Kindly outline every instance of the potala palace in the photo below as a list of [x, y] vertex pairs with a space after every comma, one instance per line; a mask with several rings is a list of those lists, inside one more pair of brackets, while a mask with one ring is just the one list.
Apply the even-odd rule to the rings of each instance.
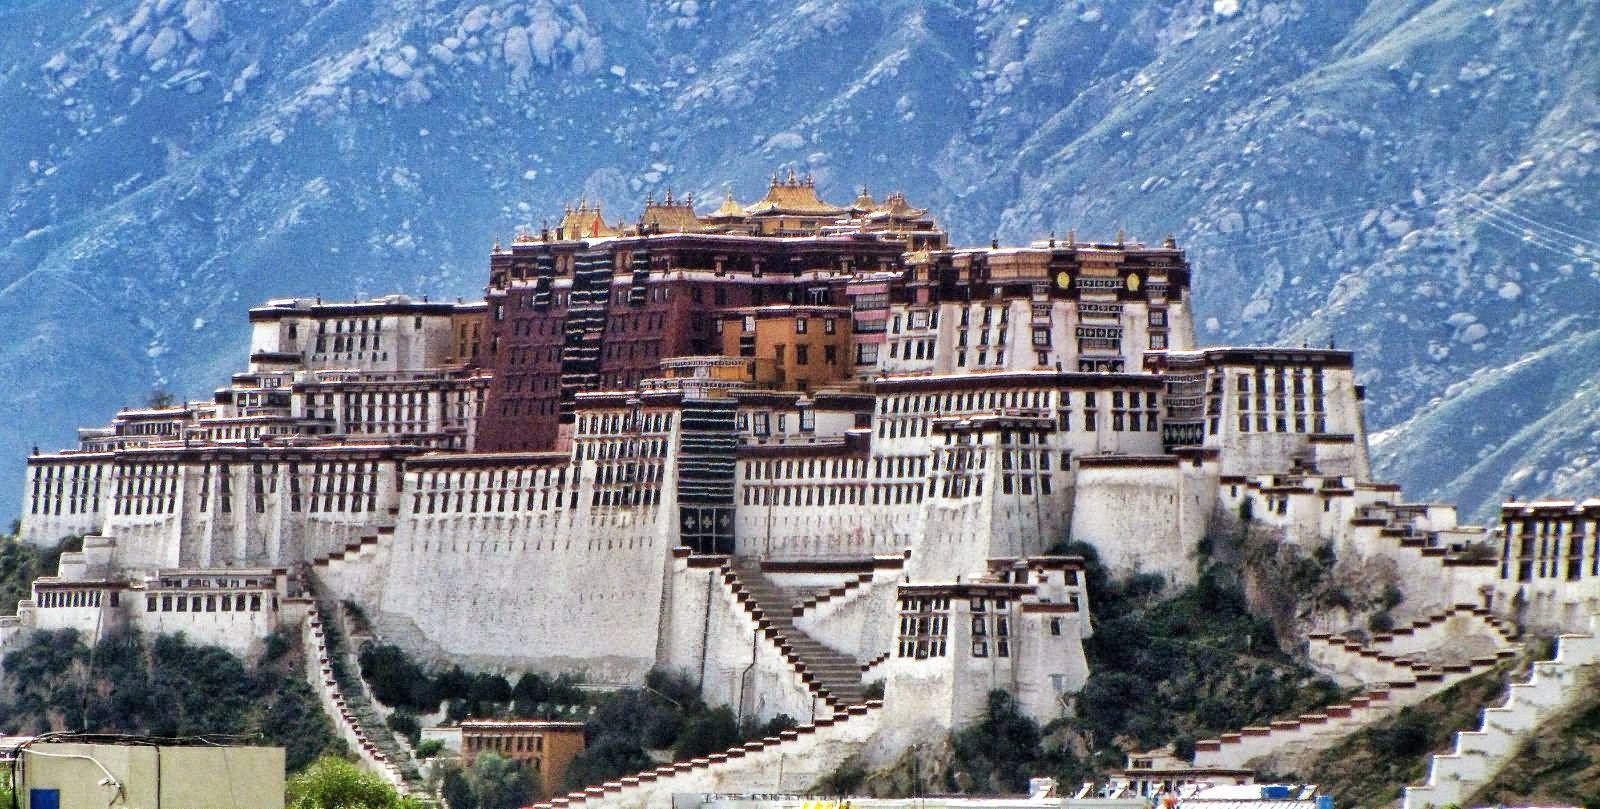
[[608, 222], [599, 207], [579, 202], [551, 226], [491, 249], [484, 299], [456, 304], [394, 296], [351, 302], [283, 298], [252, 309], [249, 362], [209, 399], [117, 413], [108, 426], [81, 430], [75, 448], [29, 456], [21, 538], [40, 545], [86, 536], [0, 625], [0, 645], [34, 629], [73, 627], [93, 638], [122, 627], [170, 632], [248, 652], [273, 630], [290, 627], [308, 644], [309, 678], [368, 766], [392, 775], [395, 765], [370, 742], [326, 675], [318, 604], [356, 603], [384, 638], [419, 658], [483, 669], [579, 672], [592, 684], [634, 684], [654, 667], [689, 671], [710, 701], [762, 719], [786, 713], [805, 723], [779, 736], [553, 799], [555, 805], [655, 806], [669, 792], [804, 790], [851, 754], [879, 762], [980, 716], [990, 689], [1006, 689], [1039, 721], [1060, 716], [1089, 675], [1082, 644], [1091, 627], [1081, 559], [1049, 552], [1067, 539], [1091, 543], [1112, 570], [1193, 582], [1201, 540], [1244, 519], [1308, 550], [1331, 542], [1342, 565], [1358, 565], [1403, 590], [1397, 629], [1357, 643], [1334, 615], [1309, 628], [1305, 653], [1318, 668], [1367, 692], [1347, 704], [1198, 742], [1192, 771], [1234, 772], [1314, 749], [1514, 654], [1517, 628], [1574, 633], [1455, 755], [1436, 757], [1429, 783], [1409, 792], [1408, 806], [1451, 802], [1491, 775], [1514, 749], [1515, 736], [1572, 695], [1575, 667], [1600, 655], [1588, 621], [1600, 597], [1600, 501], [1506, 503], [1500, 526], [1459, 526], [1452, 506], [1405, 503], [1397, 486], [1371, 480], [1355, 357], [1333, 347], [1197, 347], [1190, 308], [1191, 268], [1176, 243], [1081, 242], [1072, 234], [1016, 247], [951, 247], [939, 225], [899, 194], [829, 205], [808, 179], [789, 175], [751, 205], [650, 199], [633, 222]]

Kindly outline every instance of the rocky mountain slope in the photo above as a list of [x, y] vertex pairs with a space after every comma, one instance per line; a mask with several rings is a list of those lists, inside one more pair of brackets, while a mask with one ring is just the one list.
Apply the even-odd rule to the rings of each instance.
[[0, 460], [0, 514], [15, 513], [26, 448], [69, 444], [73, 430], [161, 387], [198, 397], [238, 366], [246, 339], [243, 308], [272, 295], [477, 294], [490, 245], [584, 193], [616, 217], [631, 215], [646, 192], [756, 195], [775, 168], [811, 170], [827, 197], [846, 199], [859, 181], [931, 205], [960, 241], [1021, 240], [1074, 228], [1084, 236], [1178, 237], [1197, 266], [1203, 340], [1328, 342], [1358, 349], [1370, 390], [1369, 426], [1381, 432], [1380, 469], [1416, 494], [1490, 505], [1505, 493], [1600, 492], [1592, 400], [1600, 258], [1600, 62], [1596, 5], [1559, 1], [1310, 3], [1303, 0], [809, 0], [787, 3], [722, 0], [293, 0], [93, 0], [74, 4], [25, 0], [0, 8], [0, 98], [6, 147], [0, 170]]

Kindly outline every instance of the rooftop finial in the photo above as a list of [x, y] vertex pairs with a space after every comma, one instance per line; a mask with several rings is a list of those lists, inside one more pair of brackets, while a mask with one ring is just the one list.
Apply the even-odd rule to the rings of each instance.
[[790, 186], [794, 186], [798, 184], [797, 174], [794, 168], [790, 167], [788, 171], [786, 183]]
[[1071, 246], [1075, 246], [1075, 229], [1069, 229], [1068, 238], [1067, 242], [1069, 247]]
[[1054, 230], [1052, 229], [1049, 235], [1049, 247], [1054, 248], [1056, 245], [1056, 235]]

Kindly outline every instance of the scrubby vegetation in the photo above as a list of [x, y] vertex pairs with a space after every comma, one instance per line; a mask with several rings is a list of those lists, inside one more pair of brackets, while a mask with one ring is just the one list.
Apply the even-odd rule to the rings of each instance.
[[644, 689], [629, 689], [602, 696], [586, 725], [587, 749], [574, 760], [567, 773], [565, 786], [571, 789], [598, 783], [653, 766], [647, 751], [670, 750], [674, 759], [690, 758], [723, 750], [751, 739], [772, 735], [797, 724], [794, 719], [782, 714], [763, 724], [748, 718], [740, 719], [726, 706], [711, 708], [700, 698], [697, 686], [685, 675], [656, 671], [649, 673]]
[[551, 719], [570, 715], [588, 703], [577, 678], [565, 675], [552, 678], [529, 672], [521, 675], [514, 686], [505, 676], [487, 673], [467, 673], [458, 666], [432, 673], [410, 659], [396, 646], [368, 643], [358, 652], [362, 675], [368, 683], [375, 698], [386, 705], [408, 713], [432, 714], [445, 705], [448, 719], [457, 720], [470, 717], [491, 717]]
[[[649, 673], [643, 688], [606, 692], [583, 690], [578, 679], [567, 675], [552, 677], [530, 672], [519, 675], [514, 685], [504, 675], [466, 672], [458, 666], [431, 673], [394, 646], [369, 644], [360, 651], [359, 662], [375, 698], [396, 710], [389, 720], [389, 727], [408, 736], [416, 746], [420, 731], [417, 715], [434, 713], [444, 705], [448, 721], [472, 718], [580, 719], [585, 721], [586, 748], [568, 767], [564, 789], [596, 784], [653, 766], [652, 754], [667, 753], [678, 760], [724, 750], [751, 739], [769, 736], [798, 723], [784, 714], [765, 724], [737, 716], [728, 706], [710, 707], [701, 699], [697, 685], [686, 676], [659, 671]], [[470, 780], [468, 773], [458, 773], [455, 783]]]
[[423, 805], [419, 800], [400, 796], [395, 789], [376, 775], [360, 769], [354, 764], [336, 757], [328, 756], [319, 759], [289, 780], [286, 790], [286, 809], [422, 809]]
[[0, 535], [0, 615], [15, 615], [16, 604], [20, 600], [31, 597], [31, 586], [34, 579], [43, 576], [52, 576], [56, 574], [60, 557], [63, 553], [80, 550], [83, 538], [75, 536], [64, 538], [54, 548], [43, 549], [17, 541], [19, 525], [13, 524], [10, 535]]
[[1051, 552], [1084, 556], [1095, 635], [1084, 644], [1092, 674], [1076, 701], [1076, 715], [1041, 728], [1019, 714], [1007, 694], [992, 693], [985, 721], [951, 738], [953, 753], [945, 777], [945, 788], [975, 794], [1017, 793], [1025, 790], [1030, 775], [1053, 775], [1064, 783], [1082, 782], [1123, 766], [1126, 752], [1172, 743], [1180, 755], [1192, 755], [1193, 740], [1325, 706], [1348, 696], [1336, 684], [1301, 665], [1280, 648], [1272, 620], [1250, 609], [1236, 568], [1204, 558], [1198, 583], [1168, 594], [1160, 577], [1142, 574], [1115, 581], [1107, 573], [1092, 545], [1065, 542]]
[[1219, 562], [1204, 562], [1197, 583], [1165, 598], [1159, 579], [1138, 575], [1124, 581], [1111, 581], [1090, 546], [1076, 544], [1065, 550], [1085, 557], [1095, 633], [1085, 646], [1092, 675], [1078, 699], [1078, 717], [1070, 724], [1083, 734], [1101, 769], [1122, 765], [1120, 751], [1174, 743], [1181, 755], [1191, 752], [1194, 739], [1332, 704], [1346, 695], [1335, 683], [1303, 666], [1280, 648], [1272, 622], [1252, 610], [1245, 597], [1237, 569]]
[[189, 643], [182, 635], [164, 635], [148, 638], [136, 633], [112, 634], [90, 648], [74, 630], [35, 631], [4, 657], [5, 687], [0, 690], [0, 732], [30, 734], [54, 730], [139, 734], [159, 737], [226, 736], [242, 741], [285, 746], [288, 770], [300, 770], [322, 754], [344, 751], [308, 684], [299, 675], [299, 662], [291, 658], [292, 645], [280, 638], [266, 644], [261, 656], [248, 664], [222, 648]]
[[516, 809], [531, 802], [537, 797], [539, 786], [536, 775], [518, 762], [500, 756], [492, 752], [486, 752], [476, 756], [470, 768], [450, 767], [443, 772], [438, 792], [451, 809]]

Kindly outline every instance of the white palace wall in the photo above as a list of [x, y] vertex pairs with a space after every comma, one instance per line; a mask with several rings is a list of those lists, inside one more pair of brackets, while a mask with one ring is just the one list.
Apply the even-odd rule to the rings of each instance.
[[797, 628], [827, 646], [851, 656], [864, 665], [878, 660], [893, 648], [897, 609], [897, 594], [905, 561], [904, 557], [880, 557], [875, 559], [872, 573], [864, 574], [866, 581], [855, 580], [832, 589], [840, 594], [809, 602], [793, 620]]
[[1193, 582], [1197, 574], [1193, 552], [1196, 542], [1205, 535], [1215, 503], [1215, 466], [1206, 462], [1197, 467], [1187, 459], [1171, 456], [1111, 456], [1079, 459], [1070, 537], [1094, 545], [1102, 561], [1116, 577], [1136, 573], [1156, 573], [1179, 585]]
[[763, 722], [783, 713], [803, 722], [832, 711], [822, 700], [815, 698], [774, 640], [765, 631], [767, 624], [737, 599], [727, 580], [722, 557], [684, 557], [674, 558], [667, 607], [661, 619], [660, 663], [664, 668], [684, 672], [701, 686], [701, 695], [708, 703], [730, 705], [740, 717], [751, 716]]
[[[442, 456], [435, 462], [414, 462], [407, 472], [408, 497], [403, 499], [377, 613], [380, 629], [413, 652], [433, 657], [447, 655], [464, 665], [483, 668], [510, 666], [554, 672], [583, 671], [593, 683], [638, 682], [655, 662], [664, 580], [678, 519], [670, 485], [664, 484], [660, 505], [594, 506], [592, 478], [576, 479], [575, 468], [564, 454], [537, 456]], [[514, 482], [503, 490], [499, 474]]]
[[112, 453], [85, 453], [36, 456], [30, 458], [24, 486], [20, 532], [20, 540], [39, 547], [52, 547], [63, 537], [96, 533], [102, 523], [109, 498]]

